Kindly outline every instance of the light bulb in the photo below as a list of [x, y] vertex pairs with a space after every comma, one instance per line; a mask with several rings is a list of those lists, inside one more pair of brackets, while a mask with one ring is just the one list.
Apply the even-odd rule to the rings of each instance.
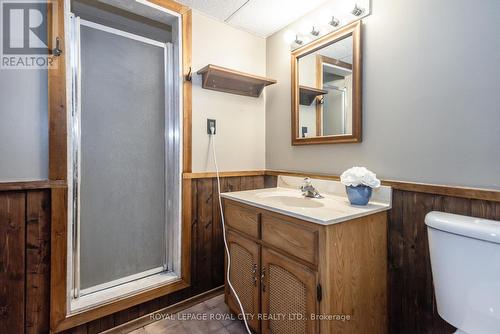
[[364, 13], [364, 9], [358, 5], [356, 4], [352, 10], [351, 9], [351, 14], [355, 16], [360, 16]]
[[318, 36], [320, 34], [320, 30], [317, 27], [313, 26], [310, 32], [310, 34], [314, 36]]
[[307, 44], [313, 40], [312, 35], [308, 34], [306, 35], [297, 37], [299, 38], [297, 39], [300, 39], [304, 45]]
[[332, 27], [338, 27], [340, 24], [340, 19], [334, 16], [332, 16], [329, 23]]
[[302, 38], [297, 35], [296, 34], [294, 41], [293, 41], [295, 45], [299, 46], [303, 44], [304, 42], [304, 38]]

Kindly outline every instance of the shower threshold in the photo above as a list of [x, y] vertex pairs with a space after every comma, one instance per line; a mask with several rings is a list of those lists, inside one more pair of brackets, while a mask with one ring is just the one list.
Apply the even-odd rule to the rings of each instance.
[[[160, 271], [162, 272], [152, 273], [148, 277], [143, 277], [144, 273], [136, 274], [141, 276], [142, 278], [130, 280], [130, 276], [114, 281], [86, 289], [82, 290], [82, 295], [78, 298], [72, 298], [69, 306], [70, 314], [78, 313], [95, 307], [100, 305], [109, 303], [156, 287], [170, 283], [173, 283], [180, 280], [178, 274], [172, 271]], [[117, 285], [117, 281], [127, 281], [127, 282]], [[151, 272], [152, 272], [158, 269], [152, 269]], [[111, 286], [106, 288], [105, 285]]]

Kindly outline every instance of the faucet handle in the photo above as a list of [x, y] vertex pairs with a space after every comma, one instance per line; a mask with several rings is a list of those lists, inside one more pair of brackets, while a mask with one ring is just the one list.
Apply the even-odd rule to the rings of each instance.
[[304, 192], [310, 191], [310, 190], [312, 187], [311, 181], [309, 177], [305, 177], [303, 181], [304, 181], [304, 183], [300, 188], [301, 191]]

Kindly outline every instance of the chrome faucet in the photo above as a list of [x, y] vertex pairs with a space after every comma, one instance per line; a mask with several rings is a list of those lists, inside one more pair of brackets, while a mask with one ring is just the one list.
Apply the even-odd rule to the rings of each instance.
[[302, 195], [309, 198], [315, 198], [319, 199], [324, 197], [314, 188], [314, 187], [311, 182], [310, 178], [306, 177], [305, 179], [304, 177], [304, 185], [300, 188], [302, 192]]

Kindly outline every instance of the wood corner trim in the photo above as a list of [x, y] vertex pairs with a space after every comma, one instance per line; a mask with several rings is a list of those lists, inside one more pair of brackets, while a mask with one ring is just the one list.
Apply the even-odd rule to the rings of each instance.
[[[267, 173], [266, 172], [265, 170], [256, 170], [252, 171], [224, 171], [219, 173], [220, 177], [231, 177], [252, 176], [263, 176]], [[209, 178], [213, 178], [217, 176], [216, 172], [193, 172], [189, 173], [183, 173], [183, 179], [196, 179]]]
[[[192, 79], [191, 81], [184, 79], [183, 86], [183, 165], [183, 172], [191, 172], [192, 168]], [[183, 79], [192, 71], [192, 11], [183, 5], [180, 12], [182, 16], [182, 24], [183, 50], [182, 55]], [[167, 0], [161, 0], [162, 3], [166, 2], [168, 3], [173, 1]]]
[[[383, 185], [391, 186], [393, 189], [407, 191], [425, 193], [464, 198], [491, 201], [496, 202], [500, 202], [500, 190], [456, 186], [432, 184], [402, 181], [388, 180], [382, 180]], [[337, 175], [323, 174], [319, 174], [303, 172], [298, 172], [278, 170], [266, 170], [265, 175], [272, 176], [285, 175], [290, 176], [320, 178], [318, 179], [333, 180], [337, 181], [341, 178]]]
[[[49, 131], [49, 180], [67, 180], [67, 112], [66, 89], [66, 56], [64, 52], [59, 57], [53, 57], [54, 63], [48, 68], [48, 109]], [[61, 44], [60, 49], [65, 50], [64, 1], [58, 1], [54, 4], [57, 6], [57, 16], [54, 17], [51, 10], [48, 11], [48, 22], [47, 29], [49, 44], [49, 48], [52, 48], [52, 44], [58, 36]]]
[[39, 180], [35, 181], [30, 181], [8, 182], [0, 182], [0, 191], [21, 191], [28, 190], [45, 189], [64, 188], [68, 187], [66, 181], [62, 180]]
[[391, 186], [393, 189], [433, 194], [447, 196], [489, 201], [500, 202], [500, 190], [455, 186], [421, 183], [400, 181], [388, 180], [382, 180], [383, 185]]

